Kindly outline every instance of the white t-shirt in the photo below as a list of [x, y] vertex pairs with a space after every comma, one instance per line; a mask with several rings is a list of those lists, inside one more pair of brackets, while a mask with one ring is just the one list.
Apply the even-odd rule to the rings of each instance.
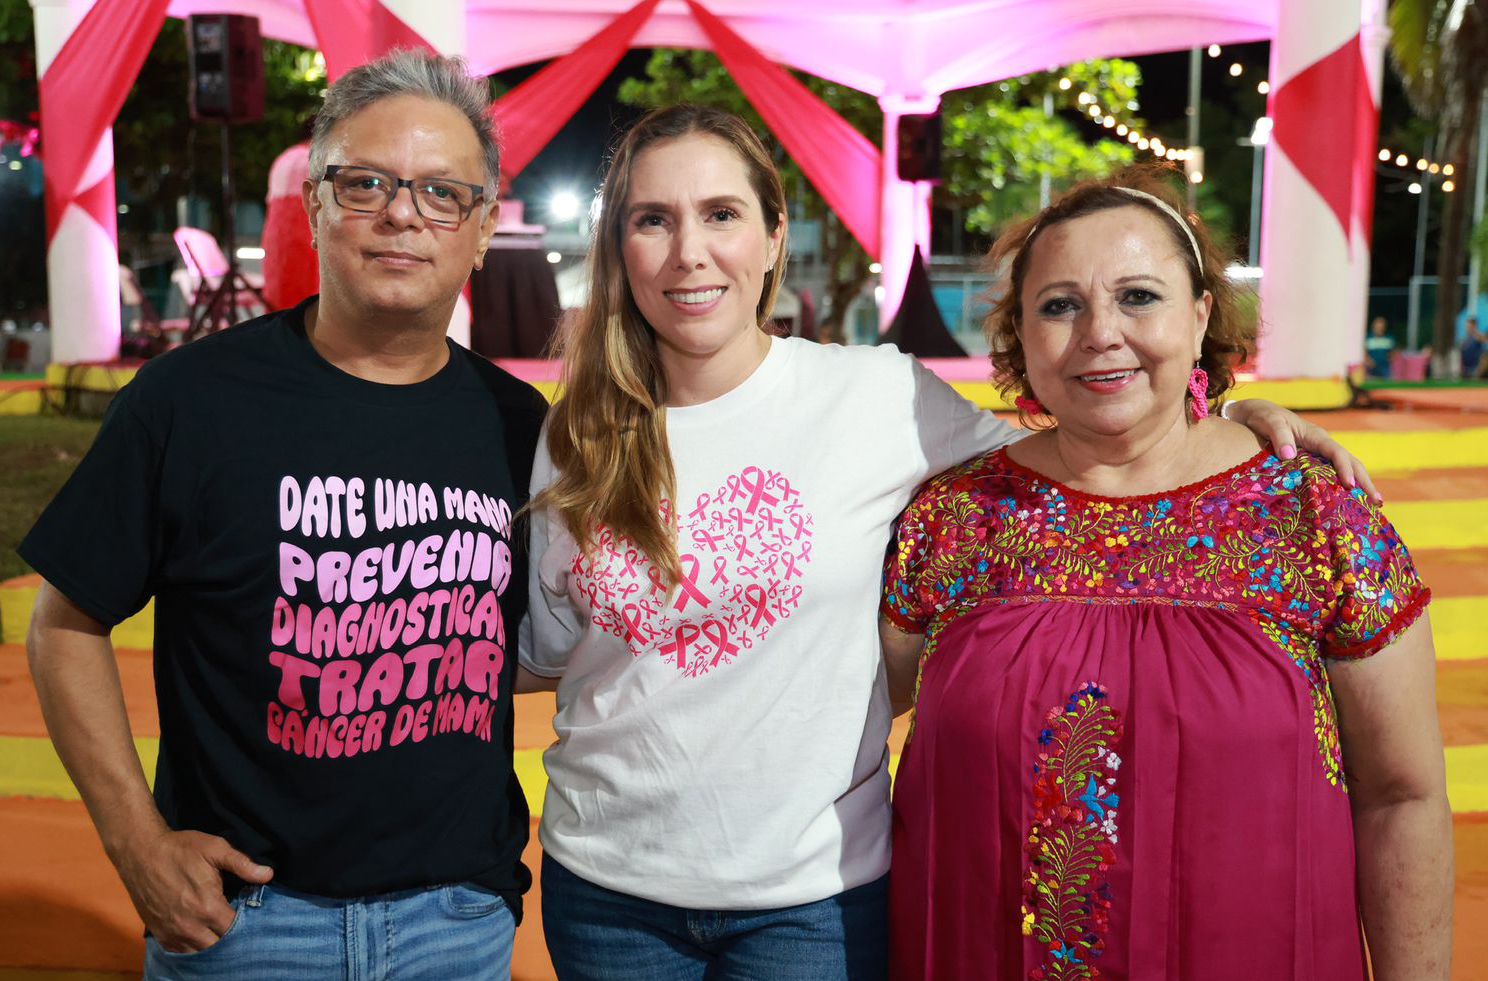
[[[888, 869], [890, 826], [887, 738], [892, 720], [875, 623], [881, 572], [892, 523], [922, 481], [946, 467], [1009, 442], [1018, 431], [975, 407], [912, 358], [890, 347], [844, 347], [777, 338], [758, 369], [739, 387], [708, 403], [667, 410], [667, 433], [676, 473], [683, 584], [667, 593], [656, 584], [655, 571], [631, 543], [605, 532], [587, 558], [558, 522], [533, 514], [530, 613], [521, 633], [520, 662], [535, 674], [558, 677], [556, 743], [544, 753], [549, 780], [539, 837], [548, 855], [593, 884], [686, 909], [765, 909], [817, 901], [879, 878]], [[539, 447], [531, 487], [535, 494], [554, 478], [545, 440]]]

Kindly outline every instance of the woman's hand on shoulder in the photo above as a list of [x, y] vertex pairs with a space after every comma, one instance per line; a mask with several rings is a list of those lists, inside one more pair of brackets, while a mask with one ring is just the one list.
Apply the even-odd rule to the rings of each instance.
[[1345, 448], [1322, 427], [1305, 420], [1294, 412], [1267, 400], [1247, 399], [1230, 403], [1226, 410], [1226, 418], [1245, 426], [1257, 435], [1267, 440], [1282, 459], [1292, 459], [1299, 448], [1327, 459], [1337, 471], [1340, 483], [1348, 487], [1361, 487], [1376, 502], [1384, 501], [1362, 462]]

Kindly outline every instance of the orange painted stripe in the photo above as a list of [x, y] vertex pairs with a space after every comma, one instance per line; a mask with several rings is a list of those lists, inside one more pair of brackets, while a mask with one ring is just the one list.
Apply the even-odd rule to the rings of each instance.
[[1488, 660], [1460, 662], [1439, 662], [1437, 670], [1437, 704], [1444, 741], [1449, 746], [1459, 746], [1488, 744]]
[[1488, 469], [1475, 468], [1471, 469], [1433, 469], [1414, 471], [1407, 474], [1395, 474], [1376, 478], [1376, 485], [1384, 496], [1387, 516], [1391, 503], [1398, 502], [1449, 500], [1464, 500], [1488, 497]]
[[[1301, 413], [1303, 418], [1337, 434], [1355, 431], [1400, 432], [1417, 432], [1425, 430], [1478, 428], [1488, 425], [1484, 415], [1488, 410], [1488, 399], [1483, 398], [1488, 389], [1450, 389], [1461, 401], [1450, 410], [1387, 411], [1353, 410], [1309, 411]], [[1461, 411], [1470, 404], [1479, 411]]]
[[1488, 597], [1488, 549], [1411, 549], [1411, 554], [1421, 577], [1432, 590], [1436, 598]]
[[[24, 647], [16, 644], [0, 645], [0, 736], [47, 736], [27, 663]], [[124, 690], [126, 707], [134, 734], [139, 737], [158, 737], [159, 730], [152, 671], [152, 652], [143, 650], [118, 650], [118, 663]]]

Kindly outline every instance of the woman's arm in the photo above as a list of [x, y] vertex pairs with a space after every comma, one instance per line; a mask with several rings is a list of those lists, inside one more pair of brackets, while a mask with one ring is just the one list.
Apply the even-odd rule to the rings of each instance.
[[879, 631], [894, 715], [898, 716], [912, 708], [920, 654], [924, 643], [924, 635], [905, 633], [885, 618], [881, 618]]
[[1357, 875], [1368, 947], [1376, 981], [1447, 981], [1450, 973], [1453, 884], [1452, 818], [1446, 794], [1444, 758], [1435, 702], [1435, 660], [1428, 618], [1424, 615], [1391, 644], [1367, 660], [1328, 662], [1328, 672], [1337, 710], [1344, 763], [1353, 810]]

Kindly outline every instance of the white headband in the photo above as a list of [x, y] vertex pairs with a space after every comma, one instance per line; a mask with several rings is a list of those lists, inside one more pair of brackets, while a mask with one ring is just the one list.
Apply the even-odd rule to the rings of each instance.
[[[1200, 277], [1205, 273], [1200, 247], [1190, 225], [1172, 206], [1150, 193], [1130, 187], [1117, 186], [1112, 189], [1146, 201], [1157, 207], [1177, 224], [1185, 234], [1195, 257]], [[1025, 239], [1025, 243], [1032, 238], [1042, 224], [1035, 224]]]

